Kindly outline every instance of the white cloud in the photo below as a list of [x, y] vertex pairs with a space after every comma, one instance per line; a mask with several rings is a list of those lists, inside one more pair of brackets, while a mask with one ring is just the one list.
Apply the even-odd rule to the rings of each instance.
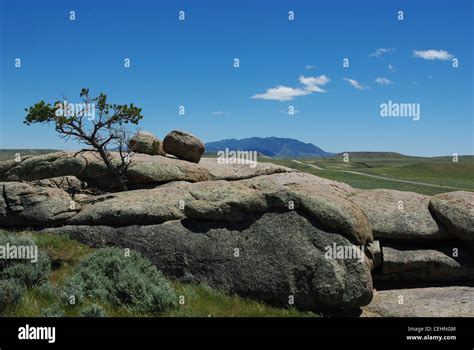
[[252, 99], [259, 99], [270, 100], [287, 101], [292, 100], [296, 97], [308, 95], [314, 93], [314, 92], [323, 93], [326, 91], [320, 87], [325, 85], [331, 80], [324, 75], [319, 76], [315, 77], [306, 77], [302, 75], [299, 77], [299, 81], [303, 86], [303, 88], [296, 88], [279, 85], [279, 86], [273, 88], [267, 89], [265, 93], [252, 95]]
[[367, 86], [365, 86], [356, 81], [356, 80], [348, 78], [344, 78], [343, 80], [347, 81], [350, 85], [356, 89], [360, 90], [364, 90], [370, 88]]
[[379, 59], [383, 59], [382, 58], [386, 53], [393, 52], [396, 50], [392, 48], [377, 48], [373, 53], [369, 54], [369, 57], [374, 57]]
[[306, 65], [305, 69], [308, 70], [315, 70], [316, 68], [316, 66], [312, 65]]
[[376, 78], [374, 82], [379, 85], [389, 85], [394, 83], [389, 79], [384, 77], [379, 77], [377, 78]]
[[390, 72], [395, 72], [396, 70], [395, 66], [391, 64], [388, 64], [388, 68]]
[[444, 50], [437, 50], [432, 49], [428, 50], [413, 50], [413, 56], [415, 57], [422, 58], [426, 60], [449, 60], [453, 58], [454, 56], [450, 53]]
[[311, 92], [302, 89], [283, 86], [276, 86], [278, 87], [268, 89], [265, 93], [261, 94], [256, 94], [251, 98], [255, 99], [274, 100], [283, 101], [287, 101], [292, 100], [296, 97], [310, 94]]
[[214, 111], [210, 113], [215, 116], [221, 116], [228, 115], [232, 114], [230, 112], [220, 111]]
[[320, 87], [326, 85], [330, 80], [329, 78], [324, 75], [320, 75], [322, 76], [314, 77], [310, 77], [300, 76], [299, 79], [300, 83], [304, 85], [306, 90], [312, 92], [325, 92], [325, 90]]

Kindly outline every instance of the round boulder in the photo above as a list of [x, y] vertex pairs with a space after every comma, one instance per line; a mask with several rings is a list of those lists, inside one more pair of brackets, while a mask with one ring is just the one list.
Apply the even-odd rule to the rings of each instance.
[[129, 149], [137, 153], [142, 153], [152, 155], [164, 155], [162, 144], [160, 140], [151, 133], [146, 131], [140, 131], [132, 137], [129, 142]]
[[181, 131], [176, 131], [176, 130], [169, 133], [164, 139], [163, 144], [163, 148], [166, 153], [173, 155], [181, 159], [196, 163], [199, 163], [200, 160], [205, 148], [203, 142], [196, 137], [188, 133]]
[[462, 240], [470, 241], [474, 241], [474, 192], [458, 191], [435, 195], [431, 198], [430, 205], [430, 209], [434, 214], [447, 228], [449, 233]]

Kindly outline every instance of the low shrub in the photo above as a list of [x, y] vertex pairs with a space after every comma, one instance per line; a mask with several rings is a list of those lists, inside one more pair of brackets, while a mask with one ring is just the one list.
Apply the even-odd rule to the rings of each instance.
[[82, 301], [84, 297], [109, 303], [118, 306], [124, 306], [140, 312], [158, 313], [176, 304], [176, 296], [170, 284], [158, 270], [147, 260], [135, 251], [126, 256], [124, 250], [117, 248], [106, 248], [98, 250], [87, 257], [78, 265], [73, 275], [66, 280], [62, 288], [62, 299], [74, 295]]
[[0, 281], [0, 312], [4, 311], [8, 306], [16, 305], [20, 300], [25, 293], [26, 289], [25, 285], [20, 281], [16, 279], [4, 279]]
[[[17, 279], [23, 282], [28, 287], [39, 285], [44, 282], [48, 281], [51, 271], [51, 262], [48, 256], [44, 252], [37, 250], [37, 261], [34, 262], [31, 260], [12, 258], [6, 259], [0, 259], [0, 279]], [[6, 251], [8, 246], [11, 249], [21, 247], [36, 247], [35, 241], [28, 237], [24, 237], [9, 233], [0, 233], [0, 247]]]
[[100, 306], [96, 304], [92, 304], [88, 306], [87, 306], [82, 309], [80, 313], [80, 317], [106, 317], [106, 314], [104, 309]]
[[0, 274], [1, 278], [7, 279], [12, 278], [21, 280], [26, 286], [31, 287], [42, 283], [48, 281], [51, 271], [50, 258], [43, 252], [38, 252], [38, 261], [33, 263], [34, 262], [15, 262], [11, 263], [6, 267], [2, 270]]
[[83, 280], [80, 275], [74, 274], [66, 279], [60, 288], [59, 296], [62, 302], [66, 304], [73, 305], [81, 304], [85, 298], [85, 285]]
[[61, 307], [60, 305], [56, 304], [53, 305], [45, 308], [41, 311], [41, 317], [64, 317], [65, 315], [64, 311]]
[[37, 291], [39, 295], [45, 298], [54, 299], [57, 297], [58, 293], [57, 289], [49, 282], [46, 282], [37, 287]]

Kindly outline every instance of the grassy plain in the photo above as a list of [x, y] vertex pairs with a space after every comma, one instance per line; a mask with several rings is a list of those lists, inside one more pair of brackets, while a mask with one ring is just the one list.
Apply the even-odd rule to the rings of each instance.
[[290, 167], [305, 172], [333, 180], [344, 182], [356, 188], [365, 189], [381, 188], [415, 192], [430, 195], [457, 190], [474, 191], [474, 156], [460, 156], [457, 162], [453, 162], [452, 157], [440, 157], [432, 158], [403, 156], [396, 153], [392, 154], [377, 152], [371, 153], [365, 152], [363, 153], [349, 153], [348, 162], [344, 162], [343, 156], [339, 155], [325, 158], [305, 158], [299, 159], [268, 158], [264, 157], [258, 160], [265, 162], [269, 162]]

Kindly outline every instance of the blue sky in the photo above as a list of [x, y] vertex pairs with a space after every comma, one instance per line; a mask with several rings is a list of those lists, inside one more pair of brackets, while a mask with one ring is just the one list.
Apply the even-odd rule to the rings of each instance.
[[[395, 151], [412, 155], [429, 155], [474, 154], [473, 98], [473, 6], [470, 0], [306, 1], [207, 1], [203, 0], [181, 1], [75, 1], [71, 0], [49, 1], [0, 0], [1, 41], [0, 148], [78, 148], [77, 143], [64, 144], [50, 126], [23, 126], [24, 108], [42, 99], [52, 103], [65, 95], [70, 102], [79, 102], [79, 90], [88, 86], [93, 94], [105, 92], [113, 103], [134, 103], [143, 108], [144, 118], [140, 127], [162, 137], [174, 129], [187, 130], [205, 141], [256, 136], [289, 137], [312, 143], [330, 152], [351, 151]], [[380, 105], [389, 101], [400, 103], [419, 103], [421, 111], [420, 121], [409, 118], [381, 118]], [[186, 21], [178, 21], [179, 10], [185, 10]], [[184, 105], [187, 113], [183, 116], [178, 114], [179, 105]], [[124, 68], [124, 58], [131, 58], [131, 68]], [[70, 10], [76, 11], [76, 21], [69, 21]], [[288, 115], [288, 106], [295, 106], [296, 115]], [[288, 21], [288, 11], [295, 11], [295, 20]], [[343, 68], [343, 58], [350, 58], [350, 67]], [[452, 58], [459, 59], [459, 68], [452, 68]], [[404, 11], [404, 21], [397, 20], [398, 10]], [[240, 68], [233, 68], [234, 58], [240, 58]], [[21, 58], [21, 68], [15, 68], [15, 58]]]

